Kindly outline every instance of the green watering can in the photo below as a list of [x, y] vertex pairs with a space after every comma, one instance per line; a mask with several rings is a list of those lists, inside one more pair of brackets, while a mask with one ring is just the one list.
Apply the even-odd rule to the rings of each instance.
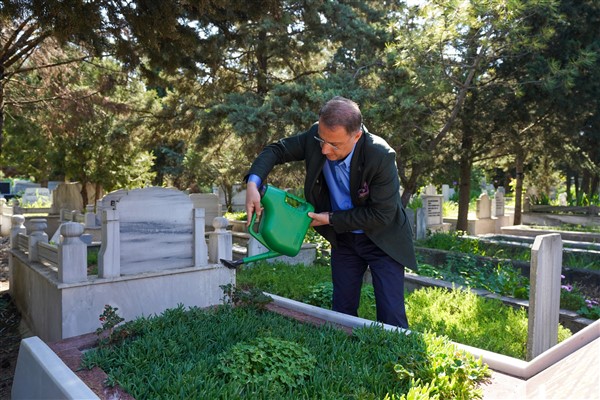
[[220, 261], [226, 266], [233, 269], [242, 264], [271, 258], [283, 255], [294, 257], [299, 253], [305, 236], [312, 220], [307, 214], [314, 211], [314, 207], [303, 199], [293, 195], [273, 186], [265, 185], [261, 191], [261, 203], [263, 211], [260, 221], [256, 223], [257, 213], [253, 214], [248, 231], [250, 235], [257, 239], [261, 244], [268, 248], [268, 252], [247, 257], [240, 260], [232, 261], [221, 259]]

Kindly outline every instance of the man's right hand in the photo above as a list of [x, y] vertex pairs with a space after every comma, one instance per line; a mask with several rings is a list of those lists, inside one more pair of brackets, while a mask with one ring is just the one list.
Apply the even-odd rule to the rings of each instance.
[[262, 208], [260, 202], [261, 198], [260, 193], [255, 182], [248, 182], [246, 189], [246, 201], [245, 203], [247, 215], [247, 226], [249, 226], [253, 215], [255, 211], [259, 220], [262, 213]]

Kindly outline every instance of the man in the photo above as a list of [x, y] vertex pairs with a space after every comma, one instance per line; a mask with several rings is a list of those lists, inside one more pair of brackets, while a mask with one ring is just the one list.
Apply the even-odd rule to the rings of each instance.
[[304, 161], [306, 168], [304, 193], [306, 198], [315, 208], [315, 212], [307, 214], [313, 219], [311, 225], [332, 244], [331, 262], [333, 287], [332, 310], [356, 316], [359, 304], [363, 276], [368, 265], [371, 271], [376, 300], [377, 317], [378, 321], [408, 329], [404, 300], [404, 267], [417, 269], [410, 225], [402, 205], [399, 191], [400, 187], [394, 150], [381, 138], [369, 133], [362, 123], [362, 116], [357, 103], [342, 97], [334, 97], [321, 108], [318, 121], [308, 131], [292, 137], [282, 139], [265, 147], [253, 163], [247, 177], [246, 208], [249, 222], [253, 213], [261, 214], [259, 188], [275, 165], [293, 161]]

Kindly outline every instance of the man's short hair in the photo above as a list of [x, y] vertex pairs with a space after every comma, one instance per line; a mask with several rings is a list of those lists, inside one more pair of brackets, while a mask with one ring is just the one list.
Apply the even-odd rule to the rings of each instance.
[[348, 134], [354, 134], [361, 130], [362, 122], [362, 115], [359, 106], [353, 101], [340, 96], [334, 97], [323, 105], [319, 112], [319, 121], [328, 127], [333, 128], [339, 126], [341, 126], [345, 128]]

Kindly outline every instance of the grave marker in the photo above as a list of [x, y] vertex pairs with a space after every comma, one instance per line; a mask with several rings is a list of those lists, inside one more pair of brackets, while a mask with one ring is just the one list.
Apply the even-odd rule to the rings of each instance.
[[505, 203], [504, 194], [497, 190], [494, 196], [494, 209], [493, 207], [494, 214], [492, 214], [496, 217], [504, 216], [505, 208]]
[[119, 213], [121, 248], [121, 275], [193, 266], [192, 241], [192, 213], [193, 205], [188, 196], [178, 190], [157, 188], [150, 188], [130, 190], [117, 202], [116, 209]]
[[560, 307], [560, 294], [562, 259], [562, 241], [559, 233], [536, 236], [531, 253], [530, 290], [528, 328], [527, 353], [527, 360], [529, 361], [558, 343], [558, 330]]
[[479, 219], [487, 219], [491, 218], [491, 201], [487, 193], [482, 193], [479, 197], [477, 201], [476, 217]]
[[51, 192], [46, 188], [26, 188], [24, 193], [20, 201], [21, 205], [28, 205], [37, 203], [38, 201], [44, 204], [49, 204], [51, 201]]

